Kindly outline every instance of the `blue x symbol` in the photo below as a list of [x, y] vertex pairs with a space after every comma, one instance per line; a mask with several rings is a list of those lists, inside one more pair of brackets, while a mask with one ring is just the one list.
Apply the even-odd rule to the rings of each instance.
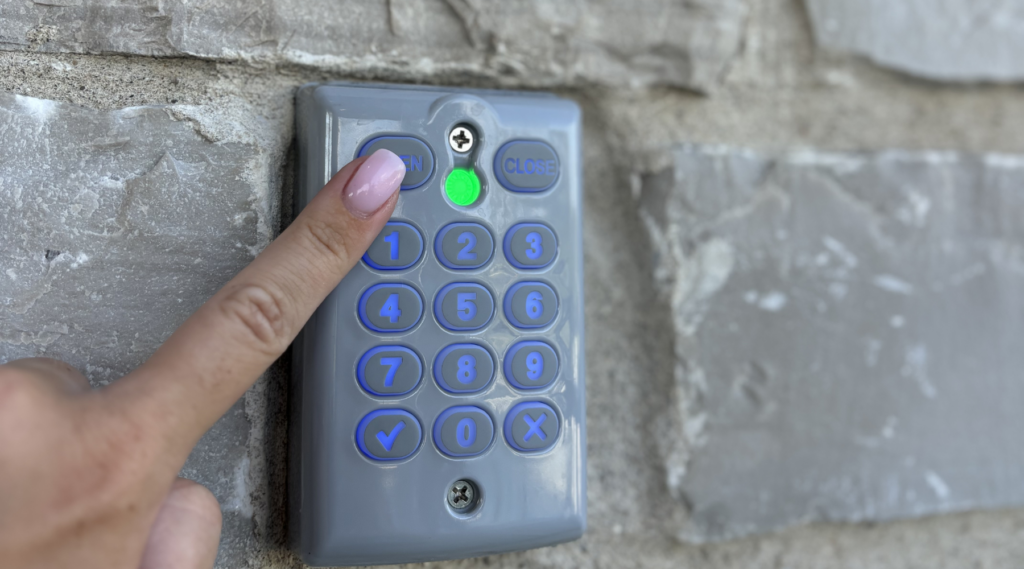
[[523, 439], [524, 442], [528, 441], [535, 433], [541, 441], [546, 440], [546, 436], [540, 428], [546, 419], [547, 415], [546, 414], [542, 414], [539, 419], [533, 420], [528, 414], [524, 414], [523, 418], [529, 428]]

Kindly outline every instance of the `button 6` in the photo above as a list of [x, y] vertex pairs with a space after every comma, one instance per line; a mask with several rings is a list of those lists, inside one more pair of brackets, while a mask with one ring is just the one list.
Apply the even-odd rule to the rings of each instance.
[[400, 409], [380, 409], [367, 414], [359, 423], [356, 430], [356, 441], [361, 452], [371, 460], [382, 461], [400, 460], [411, 456], [419, 448], [422, 436], [420, 423], [411, 413]]
[[541, 328], [553, 321], [558, 311], [558, 300], [553, 289], [546, 284], [539, 282], [520, 282], [511, 287], [505, 294], [504, 303], [504, 312], [506, 317], [513, 326], [523, 329]]

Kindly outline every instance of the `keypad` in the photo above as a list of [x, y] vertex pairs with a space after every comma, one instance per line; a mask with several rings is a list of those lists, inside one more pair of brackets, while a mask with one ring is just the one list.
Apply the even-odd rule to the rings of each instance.
[[505, 295], [504, 306], [505, 315], [509, 322], [518, 328], [525, 329], [541, 328], [551, 323], [557, 314], [558, 308], [558, 300], [553, 289], [545, 283], [539, 282], [520, 282], [511, 287]]
[[446, 267], [456, 270], [467, 270], [481, 268], [491, 259], [494, 247], [494, 241], [489, 231], [483, 226], [477, 223], [458, 222], [447, 225], [439, 232], [435, 242], [435, 253], [439, 261]]
[[409, 268], [419, 260], [423, 252], [423, 239], [418, 230], [410, 224], [402, 222], [388, 222], [372, 243], [363, 257], [363, 261], [368, 265], [379, 270], [401, 270]]
[[509, 263], [520, 269], [539, 269], [547, 266], [552, 262], [557, 252], [557, 240], [552, 230], [547, 225], [536, 223], [522, 223], [514, 226], [507, 232], [503, 245], [505, 255]]
[[494, 436], [494, 427], [493, 422], [487, 412], [475, 406], [457, 406], [448, 409], [441, 414], [434, 423], [433, 432], [433, 439], [438, 449], [447, 456], [455, 458], [465, 458], [482, 454], [490, 445]]
[[495, 368], [493, 359], [488, 351], [479, 344], [453, 344], [445, 348], [440, 352], [435, 360], [433, 371], [434, 376], [440, 388], [450, 393], [459, 394], [473, 393], [483, 390], [493, 379]]

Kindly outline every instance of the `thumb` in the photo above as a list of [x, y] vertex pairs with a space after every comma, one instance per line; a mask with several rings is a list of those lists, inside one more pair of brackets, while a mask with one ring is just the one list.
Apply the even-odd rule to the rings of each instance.
[[222, 522], [221, 511], [217, 500], [207, 488], [190, 480], [178, 478], [163, 502], [151, 529], [139, 569], [212, 569], [217, 554]]

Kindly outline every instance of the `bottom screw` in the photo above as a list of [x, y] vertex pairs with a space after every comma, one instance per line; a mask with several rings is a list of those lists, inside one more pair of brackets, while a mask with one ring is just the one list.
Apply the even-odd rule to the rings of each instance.
[[448, 504], [454, 509], [459, 510], [465, 510], [474, 505], [476, 498], [476, 490], [474, 484], [466, 480], [459, 480], [450, 485], [447, 495]]

